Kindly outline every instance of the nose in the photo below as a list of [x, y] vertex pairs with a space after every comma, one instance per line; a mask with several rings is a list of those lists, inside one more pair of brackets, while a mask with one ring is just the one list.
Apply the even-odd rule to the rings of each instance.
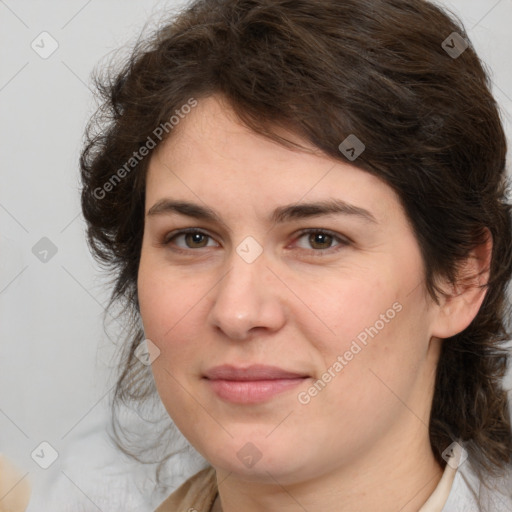
[[286, 322], [286, 309], [283, 294], [283, 286], [267, 266], [267, 262], [263, 252], [252, 264], [247, 262], [234, 251], [229, 263], [229, 269], [212, 292], [213, 296], [213, 304], [209, 313], [209, 323], [228, 337], [237, 340], [245, 340], [259, 332], [274, 332], [280, 329]]

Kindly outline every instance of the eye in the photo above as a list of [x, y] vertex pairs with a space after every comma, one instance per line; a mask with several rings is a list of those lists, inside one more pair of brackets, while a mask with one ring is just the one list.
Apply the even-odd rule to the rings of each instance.
[[[316, 228], [309, 228], [311, 229], [302, 230], [294, 240], [295, 244], [312, 255], [319, 256], [323, 255], [326, 251], [335, 252], [351, 244], [349, 240], [330, 231]], [[217, 247], [218, 245], [209, 234], [195, 228], [189, 228], [167, 234], [162, 242], [162, 246], [173, 246], [171, 249], [177, 252], [188, 252], [194, 249], [200, 249], [208, 247]], [[305, 240], [306, 246], [298, 241]]]
[[[213, 240], [211, 236], [199, 230], [193, 228], [189, 228], [172, 233], [166, 236], [162, 243], [162, 244], [166, 246], [171, 244], [176, 246], [178, 251], [190, 249], [198, 249], [210, 246], [211, 247], [213, 245], [208, 245], [208, 239]], [[180, 245], [175, 242], [181, 239], [186, 245]]]
[[[344, 247], [350, 245], [350, 241], [328, 230], [316, 229], [313, 228], [301, 231], [296, 239], [297, 242], [302, 239], [306, 240], [306, 243], [309, 247], [302, 246], [301, 248], [308, 250], [311, 254], [318, 253], [322, 254], [327, 250], [335, 248], [339, 250]], [[334, 242], [336, 245], [332, 246]], [[311, 246], [314, 249], [310, 249]]]

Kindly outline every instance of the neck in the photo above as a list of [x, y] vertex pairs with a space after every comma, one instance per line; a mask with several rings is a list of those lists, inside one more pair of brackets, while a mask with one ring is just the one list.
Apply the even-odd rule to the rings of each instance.
[[433, 456], [425, 426], [416, 420], [416, 427], [413, 431], [412, 441], [405, 443], [398, 437], [384, 440], [379, 451], [374, 450], [345, 466], [315, 478], [284, 486], [279, 484], [279, 476], [271, 475], [271, 471], [262, 471], [263, 475], [257, 482], [249, 481], [242, 476], [217, 470], [220, 500], [213, 511], [232, 512], [243, 510], [247, 512], [286, 512], [299, 510], [321, 510], [325, 512], [366, 512], [370, 510], [378, 510], [382, 512], [418, 512], [433, 492], [440, 481], [443, 471]]

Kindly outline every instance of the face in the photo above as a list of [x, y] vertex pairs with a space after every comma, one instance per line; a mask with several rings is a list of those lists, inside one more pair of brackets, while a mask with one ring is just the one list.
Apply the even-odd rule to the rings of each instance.
[[[431, 340], [433, 312], [424, 289], [423, 266], [417, 241], [394, 191], [379, 179], [346, 162], [334, 160], [314, 151], [291, 150], [257, 135], [239, 123], [227, 105], [214, 96], [201, 100], [151, 158], [147, 179], [145, 227], [138, 281], [139, 304], [146, 337], [161, 350], [152, 367], [157, 389], [170, 416], [189, 441], [213, 466], [254, 480], [272, 474], [282, 483], [295, 482], [349, 466], [353, 461], [391, 450], [400, 443], [427, 436], [428, 419], [436, 358]], [[288, 138], [307, 144], [289, 133]]]

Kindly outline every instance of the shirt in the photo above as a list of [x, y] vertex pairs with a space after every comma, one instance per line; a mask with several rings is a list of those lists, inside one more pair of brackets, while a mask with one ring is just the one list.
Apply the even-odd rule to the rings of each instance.
[[[487, 489], [483, 483], [479, 482], [468, 463], [463, 465], [461, 470], [454, 470], [447, 464], [442, 477], [436, 488], [419, 512], [512, 512], [512, 474], [502, 480], [492, 481], [501, 490], [493, 489]], [[218, 495], [215, 469], [210, 466], [192, 476], [173, 493], [157, 508], [155, 512], [213, 512], [213, 505]]]

